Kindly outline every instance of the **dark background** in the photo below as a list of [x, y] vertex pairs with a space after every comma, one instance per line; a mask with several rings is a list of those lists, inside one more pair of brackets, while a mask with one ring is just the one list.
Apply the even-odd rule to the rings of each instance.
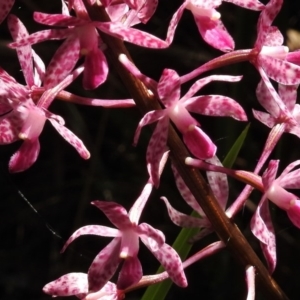
[[[90, 224], [111, 225], [102, 213], [89, 204], [92, 200], [112, 200], [120, 203], [129, 209], [141, 191], [148, 178], [145, 161], [146, 148], [151, 133], [149, 129], [143, 129], [139, 144], [135, 149], [132, 145], [133, 135], [141, 115], [137, 109], [107, 109], [74, 105], [55, 101], [49, 109], [63, 117], [68, 127], [83, 140], [92, 155], [90, 160], [84, 162], [70, 145], [47, 123], [40, 138], [41, 150], [38, 160], [29, 170], [19, 174], [8, 174], [7, 165], [10, 157], [20, 146], [22, 142], [1, 146], [0, 153], [0, 300], [51, 299], [41, 291], [45, 284], [68, 272], [86, 272], [95, 255], [108, 243], [109, 239], [92, 236], [80, 237], [64, 254], [60, 254], [63, 243], [77, 228]], [[143, 73], [157, 80], [165, 67], [176, 69], [180, 76], [221, 53], [202, 42], [190, 12], [185, 12], [177, 30], [174, 43], [168, 50], [150, 50], [127, 45], [136, 64]], [[190, 286], [186, 289], [173, 287], [167, 299], [197, 298], [210, 299], [244, 299], [246, 293], [244, 271], [226, 249], [218, 254], [197, 263], [186, 270]], [[261, 109], [256, 100], [255, 91], [259, 78], [253, 66], [249, 62], [216, 70], [215, 74], [245, 75], [242, 82], [233, 84], [227, 83], [213, 83], [201, 90], [201, 94], [222, 94], [232, 97], [242, 104], [247, 112], [251, 126], [246, 142], [235, 164], [235, 168], [253, 169], [261, 151], [269, 129], [259, 124], [251, 115], [251, 108]], [[299, 260], [300, 236], [299, 230], [293, 227], [285, 213], [271, 205], [271, 209], [276, 231], [278, 255], [278, 263], [274, 276], [278, 283], [291, 299], [299, 299], [299, 288], [300, 264]], [[175, 187], [169, 165], [167, 165], [159, 190], [153, 192], [141, 219], [166, 233], [167, 243], [171, 244], [180, 230], [169, 220], [164, 204], [158, 198], [165, 195], [178, 210], [189, 213], [189, 208], [182, 200]], [[223, 22], [236, 41], [236, 49], [251, 48], [256, 38], [256, 23], [259, 13], [245, 10], [225, 2], [220, 8]], [[218, 147], [218, 156], [222, 159], [246, 124], [227, 119], [200, 117], [199, 121]], [[25, 1], [16, 1], [12, 12], [22, 20], [30, 33], [46, 28], [32, 21], [33, 10], [51, 13], [60, 13], [60, 1]], [[68, 90], [74, 93], [96, 98], [118, 99], [130, 96], [111, 67], [110, 75], [106, 83], [94, 91], [88, 92], [82, 90], [80, 77]], [[181, 1], [160, 0], [158, 9], [153, 19], [145, 26], [140, 27], [164, 39], [168, 23]], [[0, 26], [0, 65], [20, 82], [24, 83], [15, 51], [7, 48], [6, 44], [11, 41], [5, 20]], [[285, 1], [283, 9], [275, 22], [285, 36], [288, 29], [300, 30], [300, 1]], [[271, 158], [281, 159], [281, 169], [291, 162], [299, 158], [299, 141], [296, 137], [285, 134]], [[249, 230], [249, 222], [261, 194], [255, 191], [236, 220], [249, 241], [261, 257], [259, 245]], [[47, 65], [60, 42], [52, 41], [35, 45], [34, 48]], [[140, 255], [145, 274], [154, 274], [159, 264], [142, 245]], [[229, 203], [237, 197], [242, 185], [230, 179], [231, 189]], [[217, 239], [214, 234], [194, 245], [193, 253]], [[144, 291], [140, 290], [127, 295], [126, 299], [139, 299]], [[23, 194], [39, 213], [37, 213], [29, 206], [19, 192]], [[182, 92], [186, 91], [191, 83], [182, 86]], [[259, 293], [258, 299], [266, 299]]]

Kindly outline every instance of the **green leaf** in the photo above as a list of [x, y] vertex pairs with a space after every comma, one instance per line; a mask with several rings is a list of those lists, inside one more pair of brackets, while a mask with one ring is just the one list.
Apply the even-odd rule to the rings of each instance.
[[248, 133], [249, 128], [250, 126], [250, 122], [242, 132], [234, 143], [224, 159], [222, 163], [224, 167], [231, 168], [235, 161], [241, 148]]
[[[182, 260], [185, 260], [189, 253], [192, 246], [192, 244], [188, 242], [195, 234], [199, 232], [199, 228], [183, 228], [180, 232], [172, 246], [178, 253]], [[168, 279], [162, 282], [148, 287], [141, 300], [163, 300], [166, 296], [172, 284], [172, 280]], [[230, 168], [234, 163], [243, 144], [248, 132], [250, 126], [250, 122], [242, 132], [233, 145], [226, 156], [223, 162], [223, 166]], [[163, 267], [161, 265], [156, 273], [160, 273], [164, 271]], [[199, 217], [199, 216], [194, 210], [190, 216]]]

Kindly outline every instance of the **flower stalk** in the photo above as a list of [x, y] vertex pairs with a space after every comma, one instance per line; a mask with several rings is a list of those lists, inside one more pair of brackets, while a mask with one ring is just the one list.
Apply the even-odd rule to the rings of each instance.
[[[172, 125], [169, 125], [168, 145], [171, 150], [171, 157], [175, 164], [177, 169], [184, 181], [195, 197], [201, 206], [203, 210], [213, 225], [216, 232], [220, 238], [231, 252], [244, 267], [251, 265], [255, 267], [257, 274], [257, 280], [263, 292], [271, 299], [289, 299], [270, 275], [265, 267], [236, 225], [228, 218], [212, 194], [210, 189], [206, 182], [199, 172], [199, 171], [193, 168], [187, 168], [185, 164], [185, 158], [190, 155]], [[157, 110], [161, 108], [158, 101], [153, 101], [153, 95], [149, 93], [147, 89], [142, 82], [133, 76], [123, 67], [118, 58], [121, 54], [125, 54], [128, 58], [130, 56], [123, 43], [115, 38], [101, 33], [101, 37], [108, 47], [107, 56], [118, 72], [126, 87], [130, 92], [142, 114], [144, 114], [152, 110]], [[92, 20], [99, 21], [108, 21], [108, 17], [103, 7], [99, 7], [96, 3], [92, 5], [85, 0], [87, 10]]]

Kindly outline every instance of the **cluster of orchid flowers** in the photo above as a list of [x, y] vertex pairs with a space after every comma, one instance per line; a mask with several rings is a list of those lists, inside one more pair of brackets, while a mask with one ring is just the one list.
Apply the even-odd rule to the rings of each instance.
[[[300, 109], [296, 102], [298, 85], [300, 81], [300, 51], [291, 52], [283, 45], [283, 38], [279, 30], [272, 24], [282, 5], [283, 0], [271, 0], [265, 5], [256, 0], [226, 0], [234, 4], [260, 13], [257, 28], [257, 38], [253, 49], [234, 50], [234, 41], [222, 23], [220, 14], [216, 9], [222, 4], [222, 0], [184, 0], [171, 19], [165, 40], [134, 28], [136, 24], [148, 22], [154, 13], [158, 4], [158, 0], [111, 0], [91, 1], [74, 0], [62, 1], [62, 14], [33, 13], [34, 21], [52, 28], [29, 34], [20, 20], [9, 12], [14, 4], [13, 0], [1, 0], [0, 23], [6, 19], [13, 41], [9, 46], [16, 49], [26, 84], [20, 84], [4, 70], [0, 68], [0, 144], [10, 144], [20, 139], [24, 141], [21, 147], [10, 159], [9, 168], [11, 172], [25, 171], [37, 160], [40, 149], [39, 137], [47, 119], [61, 136], [75, 148], [82, 158], [87, 159], [91, 156], [82, 140], [67, 128], [62, 117], [51, 113], [48, 109], [52, 102], [56, 99], [92, 106], [113, 107], [131, 107], [135, 105], [134, 99], [107, 100], [81, 97], [70, 93], [65, 90], [81, 73], [83, 89], [94, 89], [106, 81], [109, 70], [105, 54], [106, 45], [100, 35], [104, 33], [139, 46], [158, 49], [166, 48], [171, 44], [178, 24], [185, 10], [192, 13], [201, 36], [209, 45], [225, 53], [183, 76], [179, 76], [175, 70], [164, 69], [158, 82], [141, 73], [125, 54], [120, 55], [119, 59], [125, 69], [144, 84], [150, 96], [158, 100], [160, 108], [146, 113], [139, 122], [134, 137], [134, 145], [138, 142], [142, 127], [152, 123], [157, 123], [149, 142], [146, 155], [149, 178], [141, 194], [128, 212], [118, 203], [94, 200], [92, 204], [102, 211], [116, 228], [97, 225], [84, 226], [73, 233], [65, 244], [63, 251], [80, 235], [95, 235], [114, 238], [94, 259], [87, 273], [69, 273], [46, 285], [43, 292], [55, 296], [74, 296], [87, 300], [122, 299], [126, 292], [146, 281], [138, 255], [140, 239], [167, 271], [147, 280], [148, 285], [169, 277], [182, 288], [188, 285], [183, 269], [191, 262], [182, 262], [176, 251], [166, 243], [164, 234], [150, 225], [138, 222], [153, 188], [158, 186], [169, 152], [167, 144], [170, 121], [176, 127], [189, 151], [195, 158], [186, 158], [186, 164], [207, 171], [207, 180], [214, 196], [229, 218], [233, 217], [243, 206], [253, 188], [260, 190], [263, 195], [251, 222], [251, 230], [259, 241], [271, 274], [276, 266], [276, 240], [267, 199], [287, 212], [289, 218], [296, 227], [300, 228], [300, 200], [286, 189], [300, 188], [300, 170], [292, 170], [300, 164], [299, 160], [290, 164], [276, 180], [276, 174], [279, 162], [271, 160], [262, 176], [258, 175], [283, 133], [288, 132], [300, 137]], [[254, 65], [261, 77], [256, 92], [258, 100], [267, 112], [253, 110], [254, 118], [272, 129], [254, 172], [230, 170], [223, 167], [216, 155], [217, 147], [191, 113], [213, 116], [231, 117], [239, 121], [248, 121], [243, 107], [233, 99], [222, 95], [196, 95], [201, 88], [213, 81], [238, 82], [243, 76], [213, 75], [196, 80], [185, 94], [181, 96], [181, 85], [207, 71], [241, 61], [248, 61]], [[199, 217], [188, 216], [178, 211], [163, 196], [171, 221], [181, 227], [189, 227], [202, 229], [192, 240], [195, 241], [214, 231], [213, 225], [207, 217], [176, 168], [172, 165], [176, 185], [186, 203], [198, 213]], [[46, 67], [31, 45], [53, 39], [64, 40]], [[230, 207], [226, 208], [228, 193], [227, 175], [247, 183], [246, 187]], [[111, 21], [91, 20], [87, 8], [100, 6]], [[254, 299], [253, 285], [254, 269], [245, 273], [249, 284], [248, 299]], [[109, 281], [116, 272], [122, 263], [116, 285]], [[278, 82], [278, 92], [270, 80]], [[194, 260], [201, 259], [203, 252], [195, 256]], [[218, 243], [218, 249], [224, 247], [224, 243]], [[82, 66], [77, 63], [84, 57]]]

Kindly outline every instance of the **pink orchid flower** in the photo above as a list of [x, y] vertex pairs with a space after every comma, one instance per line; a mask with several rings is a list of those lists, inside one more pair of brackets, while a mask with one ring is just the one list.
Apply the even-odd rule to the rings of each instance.
[[180, 78], [174, 70], [165, 69], [158, 83], [142, 74], [137, 70], [135, 66], [129, 62], [125, 55], [121, 55], [119, 59], [128, 69], [132, 73], [137, 76], [149, 87], [157, 94], [160, 101], [164, 105], [165, 109], [152, 111], [148, 112], [141, 120], [138, 125], [134, 138], [134, 144], [137, 144], [142, 127], [151, 123], [158, 122], [149, 143], [147, 150], [147, 167], [152, 181], [157, 187], [159, 184], [159, 179], [158, 172], [160, 159], [166, 148], [168, 132], [169, 120], [171, 120], [182, 134], [184, 142], [192, 154], [201, 159], [207, 159], [213, 157], [216, 152], [216, 147], [207, 134], [200, 128], [200, 124], [191, 116], [190, 112], [212, 116], [225, 116], [232, 117], [241, 121], [246, 121], [247, 117], [242, 107], [234, 100], [226, 96], [216, 95], [198, 96], [192, 97], [204, 86], [213, 81], [223, 81], [234, 82], [238, 81], [243, 77], [237, 76], [214, 75], [201, 79], [195, 82], [184, 96], [180, 99]]
[[84, 226], [73, 233], [64, 246], [62, 251], [64, 251], [69, 244], [81, 235], [94, 235], [105, 236], [114, 238], [96, 257], [92, 263], [88, 271], [88, 283], [90, 292], [95, 292], [101, 289], [113, 275], [121, 261], [124, 260], [118, 279], [117, 288], [122, 290], [138, 282], [143, 277], [141, 264], [137, 256], [139, 249], [139, 238], [164, 267], [173, 281], [180, 286], [185, 287], [187, 283], [183, 270], [181, 261], [175, 250], [165, 243], [165, 237], [162, 232], [145, 223], [138, 224], [139, 219], [144, 206], [152, 190], [153, 185], [148, 181], [141, 194], [127, 214], [125, 208], [115, 202], [93, 201], [92, 204], [102, 211], [107, 217], [118, 229], [97, 225]]
[[266, 84], [268, 81], [266, 77], [269, 77], [279, 83], [286, 85], [294, 85], [300, 83], [300, 51], [296, 51], [290, 53], [288, 47], [282, 45], [284, 40], [282, 35], [276, 26], [270, 26], [282, 7], [283, 0], [270, 0], [263, 11], [262, 11], [258, 21], [257, 29], [258, 33], [250, 61], [255, 65]]
[[[220, 50], [225, 52], [230, 51], [234, 49], [234, 42], [232, 38], [224, 26], [220, 19], [221, 14], [215, 9], [220, 6], [223, 0], [185, 0], [184, 2], [174, 14], [170, 23], [167, 36], [167, 42], [171, 43], [173, 39], [175, 30], [178, 24], [185, 9], [190, 10], [193, 15], [200, 34], [205, 41], [207, 43], [213, 47]], [[257, 10], [262, 10], [265, 6], [257, 0], [228, 0], [225, 2], [230, 2], [237, 5], [248, 9]]]
[[273, 96], [273, 92], [272, 95], [263, 80], [261, 80], [257, 88], [256, 92], [257, 98], [261, 105], [265, 108], [268, 113], [263, 112], [255, 110], [253, 110], [253, 114], [255, 118], [270, 128], [272, 128], [277, 124], [285, 123], [284, 131], [294, 134], [300, 138], [300, 108], [299, 104], [296, 104], [297, 98], [297, 91], [298, 85], [294, 85], [290, 86], [278, 84], [278, 95], [282, 101], [284, 105], [283, 110], [277, 104], [274, 100]]
[[[17, 48], [25, 45], [38, 43], [44, 41], [54, 39], [66, 39], [56, 52], [51, 61], [48, 67], [47, 74], [51, 74], [45, 77], [44, 82], [45, 87], [52, 87], [57, 84], [67, 76], [74, 67], [81, 56], [85, 56], [83, 79], [83, 85], [85, 89], [93, 89], [97, 87], [106, 80], [108, 73], [108, 65], [103, 51], [105, 46], [97, 30], [98, 29], [112, 35], [137, 45], [153, 48], [164, 48], [168, 46], [165, 42], [159, 39], [154, 36], [136, 29], [129, 28], [120, 22], [101, 22], [91, 21], [83, 4], [81, 1], [74, 1], [73, 6], [78, 17], [61, 14], [49, 14], [34, 12], [34, 20], [39, 23], [51, 26], [66, 27], [68, 28], [44, 30], [34, 33], [27, 37], [21, 38], [9, 45], [13, 48]], [[55, 75], [51, 70], [56, 69]]]
[[[194, 242], [204, 237], [213, 231], [212, 225], [206, 216], [196, 200], [184, 182], [174, 165], [172, 163], [172, 168], [176, 184], [177, 187], [182, 197], [189, 206], [196, 212], [197, 212], [200, 218], [195, 217], [188, 215], [182, 213], [173, 208], [165, 196], [161, 198], [165, 203], [168, 211], [169, 216], [172, 222], [178, 226], [186, 228], [199, 228], [200, 232], [195, 235], [189, 242]], [[223, 209], [225, 210], [226, 205], [228, 198], [229, 189], [227, 179], [227, 175], [215, 172], [207, 172], [207, 176], [208, 182], [213, 193], [216, 198]], [[215, 155], [213, 158], [206, 160], [206, 161], [215, 165], [223, 166]]]
[[273, 272], [276, 266], [276, 247], [275, 234], [271, 219], [267, 198], [280, 208], [286, 211], [289, 218], [294, 225], [298, 228], [300, 228], [300, 202], [299, 197], [287, 191], [286, 189], [300, 189], [300, 169], [294, 170], [293, 169], [300, 164], [300, 160], [295, 161], [287, 166], [279, 177], [275, 178], [278, 168], [279, 160], [271, 160], [267, 169], [262, 177], [262, 181], [264, 192], [264, 194], [251, 221], [251, 229], [254, 235], [260, 240], [262, 249], [268, 263], [270, 272]]
[[[80, 139], [64, 126], [64, 121], [60, 116], [52, 114], [47, 108], [60, 90], [64, 88], [64, 84], [68, 85], [74, 78], [70, 76], [60, 85], [46, 91], [42, 96], [36, 105], [30, 97], [31, 93], [30, 89], [19, 84], [3, 70], [0, 70], [0, 100], [2, 105], [0, 108], [2, 115], [0, 119], [0, 144], [9, 144], [19, 139], [25, 140], [20, 148], [11, 158], [9, 164], [9, 168], [11, 172], [20, 172], [29, 168], [36, 160], [40, 150], [39, 137], [46, 121], [48, 119], [55, 128], [78, 152], [84, 159], [88, 159], [90, 155], [88, 151]], [[77, 73], [74, 77], [78, 77]]]
[[[11, 172], [18, 172], [23, 171], [30, 167], [36, 160], [40, 150], [40, 146], [38, 138], [43, 129], [46, 120], [49, 120], [56, 129], [79, 153], [85, 159], [89, 158], [90, 154], [83, 144], [82, 141], [64, 126], [64, 120], [59, 116], [50, 113], [47, 109], [55, 97], [58, 92], [68, 85], [82, 72], [82, 68], [79, 68], [66, 78], [58, 85], [50, 89], [46, 90], [36, 105], [31, 97], [33, 90], [40, 85], [45, 73], [45, 68], [43, 62], [31, 48], [28, 44], [19, 48], [17, 52], [23, 72], [27, 86], [24, 86], [16, 82], [16, 80], [3, 70], [0, 70], [0, 112], [2, 115], [0, 119], [0, 144], [9, 144], [21, 138], [24, 142], [18, 151], [11, 158], [9, 164], [9, 168]], [[28, 36], [27, 30], [21, 22], [15, 16], [10, 15], [8, 19], [8, 25], [14, 39], [23, 38]]]
[[[223, 55], [204, 64], [181, 78], [181, 84], [207, 71], [223, 66], [243, 61], [249, 61], [255, 66], [273, 97], [282, 111], [284, 111], [284, 105], [274, 89], [269, 79], [270, 78], [279, 83], [285, 85], [293, 85], [300, 84], [300, 51], [289, 52], [288, 47], [282, 45], [284, 38], [276, 26], [270, 26], [282, 7], [283, 0], [270, 0], [261, 13], [257, 25], [257, 38], [253, 49], [249, 49], [237, 50]], [[172, 25], [169, 30], [172, 37]], [[173, 22], [176, 24], [176, 17]]]
[[295, 161], [287, 166], [279, 177], [275, 179], [278, 167], [279, 161], [274, 159], [270, 161], [267, 169], [262, 176], [262, 177], [251, 172], [239, 170], [234, 170], [207, 163], [203, 161], [191, 158], [186, 158], [186, 164], [209, 171], [224, 173], [250, 185], [264, 193], [253, 216], [251, 222], [251, 229], [253, 233], [260, 242], [263, 253], [266, 259], [271, 273], [273, 272], [276, 266], [277, 257], [276, 256], [276, 244], [274, 228], [272, 222], [267, 198], [280, 208], [286, 211], [289, 218], [294, 225], [298, 228], [300, 228], [300, 201], [297, 196], [287, 191], [286, 189], [300, 189], [300, 169], [292, 171], [296, 166], [300, 165], [300, 160]]
[[124, 298], [123, 292], [117, 289], [115, 284], [109, 281], [98, 291], [90, 293], [88, 286], [88, 278], [87, 274], [83, 273], [68, 273], [53, 281], [49, 283], [44, 286], [43, 291], [47, 294], [52, 295], [52, 297], [63, 296], [75, 296], [80, 299], [85, 300], [120, 300]]

